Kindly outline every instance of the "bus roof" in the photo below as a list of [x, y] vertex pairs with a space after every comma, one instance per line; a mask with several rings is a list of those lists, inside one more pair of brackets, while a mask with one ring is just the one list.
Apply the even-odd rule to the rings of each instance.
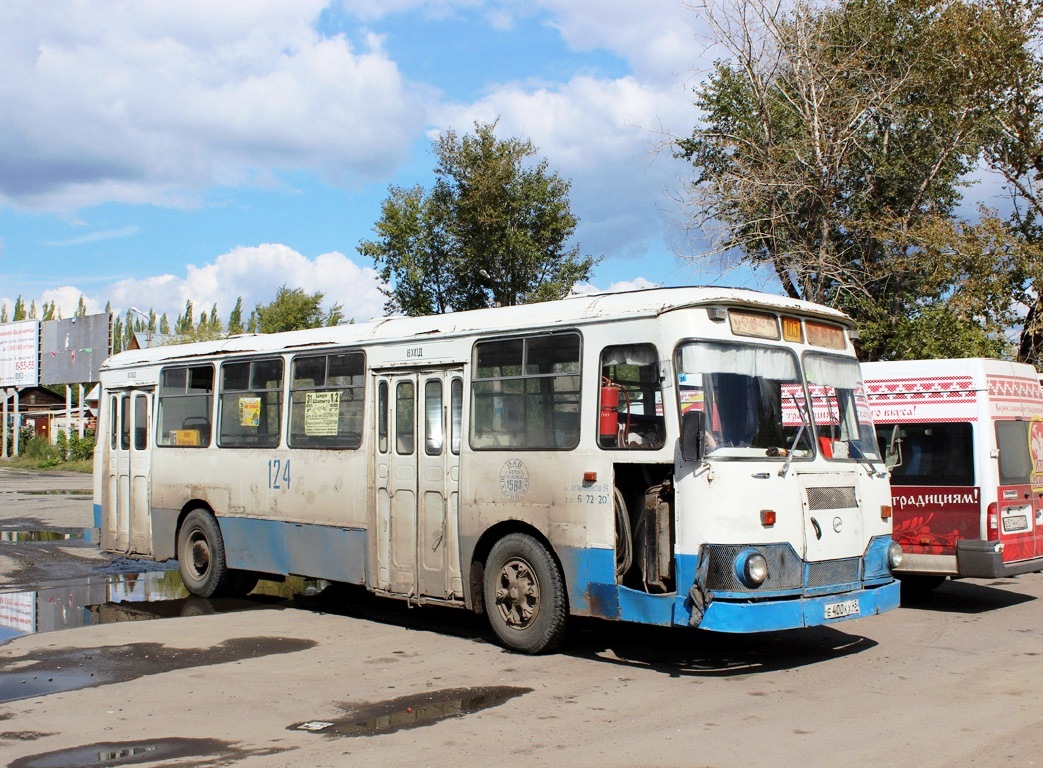
[[596, 322], [653, 317], [684, 308], [717, 304], [793, 312], [826, 320], [851, 328], [854, 323], [842, 312], [818, 304], [750, 290], [721, 287], [690, 286], [575, 295], [561, 300], [506, 307], [481, 309], [418, 317], [395, 316], [375, 319], [366, 323], [356, 323], [271, 334], [248, 334], [221, 339], [122, 352], [104, 361], [102, 370], [157, 363], [170, 360], [237, 353], [264, 352], [329, 345], [359, 345], [368, 343], [406, 341], [422, 337], [470, 335], [479, 332], [508, 332], [530, 329], [566, 328]]

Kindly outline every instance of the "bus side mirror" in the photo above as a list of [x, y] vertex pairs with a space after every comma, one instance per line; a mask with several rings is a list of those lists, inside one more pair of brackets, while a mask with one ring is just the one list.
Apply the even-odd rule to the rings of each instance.
[[885, 452], [885, 464], [888, 469], [893, 469], [902, 465], [902, 456], [901, 447], [903, 434], [900, 430], [898, 425], [894, 425], [888, 446]]
[[705, 415], [702, 410], [690, 410], [682, 413], [681, 424], [681, 454], [683, 459], [692, 462], [698, 462], [702, 461], [704, 445]]

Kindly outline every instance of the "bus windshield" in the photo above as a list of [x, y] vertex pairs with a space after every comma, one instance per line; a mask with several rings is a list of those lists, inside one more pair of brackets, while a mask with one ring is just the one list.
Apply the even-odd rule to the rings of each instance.
[[812, 434], [806, 411], [804, 391], [796, 357], [788, 349], [717, 343], [695, 342], [682, 345], [677, 354], [678, 390], [682, 412], [694, 409], [704, 411], [706, 427], [704, 455], [709, 458], [753, 458], [794, 456], [806, 458], [812, 456]]
[[868, 401], [864, 393], [860, 368], [856, 360], [830, 355], [810, 353], [805, 356], [804, 365], [820, 449], [827, 459], [859, 459], [880, 460]]

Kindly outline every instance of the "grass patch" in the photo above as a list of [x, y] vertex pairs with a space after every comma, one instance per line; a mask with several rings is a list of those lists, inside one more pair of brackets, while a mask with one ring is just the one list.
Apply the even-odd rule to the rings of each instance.
[[55, 469], [90, 474], [93, 470], [93, 462], [89, 460], [79, 460], [64, 462], [57, 461], [52, 458], [36, 458], [24, 455], [0, 460], [0, 467], [6, 467], [27, 470]]

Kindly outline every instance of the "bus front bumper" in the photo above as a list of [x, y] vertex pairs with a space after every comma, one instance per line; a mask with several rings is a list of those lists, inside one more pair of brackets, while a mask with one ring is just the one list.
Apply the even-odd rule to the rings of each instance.
[[759, 601], [745, 601], [713, 599], [705, 607], [699, 628], [718, 632], [745, 633], [799, 628], [831, 624], [878, 614], [897, 608], [900, 601], [900, 583], [894, 581], [889, 584], [832, 595]]

